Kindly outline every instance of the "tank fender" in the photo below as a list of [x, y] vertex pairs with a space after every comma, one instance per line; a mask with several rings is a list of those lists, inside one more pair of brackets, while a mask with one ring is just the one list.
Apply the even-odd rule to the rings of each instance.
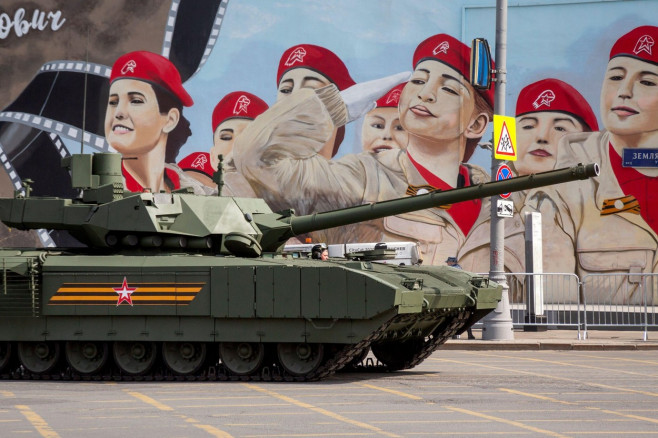
[[424, 294], [422, 290], [415, 290], [411, 291], [406, 289], [397, 289], [395, 299], [395, 304], [398, 308], [398, 313], [401, 314], [421, 312], [425, 305]]
[[502, 285], [495, 285], [494, 283], [490, 283], [490, 285], [495, 287], [481, 288], [474, 288], [474, 292], [477, 298], [476, 301], [476, 309], [495, 309], [501, 299]]

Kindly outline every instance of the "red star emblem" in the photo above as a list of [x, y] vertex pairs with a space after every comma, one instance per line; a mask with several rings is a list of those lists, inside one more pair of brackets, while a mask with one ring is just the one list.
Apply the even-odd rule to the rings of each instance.
[[138, 288], [129, 288], [127, 284], [127, 280], [125, 276], [123, 280], [122, 286], [117, 288], [113, 288], [115, 292], [119, 295], [117, 303], [118, 307], [122, 302], [126, 302], [132, 306], [133, 306], [131, 295]]

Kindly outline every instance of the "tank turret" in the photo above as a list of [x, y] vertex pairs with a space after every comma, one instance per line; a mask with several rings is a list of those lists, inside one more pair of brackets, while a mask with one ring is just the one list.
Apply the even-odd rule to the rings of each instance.
[[262, 199], [198, 196], [183, 190], [171, 193], [128, 192], [123, 189], [121, 170], [121, 156], [113, 153], [91, 154], [79, 154], [64, 158], [61, 165], [70, 169], [73, 187], [81, 192], [76, 199], [31, 197], [28, 190], [16, 192], [13, 199], [0, 199], [0, 219], [9, 226], [19, 229], [48, 229], [65, 230], [88, 246], [115, 251], [164, 251], [181, 248], [255, 258], [266, 252], [280, 252], [285, 242], [291, 237], [310, 232], [469, 200], [591, 177], [598, 175], [598, 164], [583, 165], [463, 188], [431, 193], [303, 216], [296, 216], [293, 210], [273, 212]]

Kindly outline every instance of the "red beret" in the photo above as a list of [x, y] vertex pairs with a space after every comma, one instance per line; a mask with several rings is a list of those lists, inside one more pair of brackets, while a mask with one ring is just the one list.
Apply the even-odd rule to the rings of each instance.
[[376, 107], [392, 107], [397, 108], [399, 103], [400, 96], [403, 89], [407, 82], [398, 85], [394, 87], [378, 100], [376, 102]]
[[283, 75], [289, 70], [296, 68], [307, 68], [315, 71], [323, 75], [337, 86], [339, 90], [343, 90], [355, 84], [355, 82], [351, 77], [347, 68], [343, 62], [336, 54], [329, 50], [319, 46], [308, 44], [301, 44], [287, 49], [283, 54], [280, 60], [277, 75], [277, 86]]
[[[413, 56], [413, 65], [415, 69], [419, 63], [425, 60], [432, 59], [443, 63], [458, 71], [463, 77], [470, 81], [470, 47], [451, 36], [446, 34], [438, 34], [428, 38], [419, 44]], [[493, 83], [489, 90], [477, 90], [491, 106], [493, 109], [494, 95], [494, 87]]]
[[558, 79], [548, 78], [530, 84], [523, 88], [518, 96], [516, 108], [516, 117], [529, 113], [548, 111], [566, 113], [575, 117], [585, 124], [589, 131], [599, 131], [596, 117], [590, 106], [583, 96], [572, 86]]
[[239, 118], [252, 120], [269, 108], [267, 104], [261, 99], [253, 94], [243, 91], [237, 91], [228, 94], [222, 98], [213, 110], [212, 119], [213, 134], [221, 123], [228, 119]]
[[110, 79], [110, 83], [120, 79], [135, 79], [158, 85], [163, 88], [177, 98], [183, 105], [188, 107], [193, 105], [193, 100], [183, 87], [180, 75], [174, 64], [166, 58], [157, 54], [145, 51], [135, 51], [123, 55], [116, 60], [112, 68]]
[[211, 165], [210, 161], [210, 157], [209, 153], [205, 152], [195, 152], [185, 157], [179, 161], [178, 165], [182, 170], [189, 171], [195, 171], [206, 175], [212, 177], [214, 170]]
[[610, 52], [610, 59], [619, 56], [625, 56], [634, 58], [654, 64], [658, 65], [658, 47], [654, 46], [658, 38], [658, 27], [652, 26], [641, 26], [632, 30], [617, 40]]

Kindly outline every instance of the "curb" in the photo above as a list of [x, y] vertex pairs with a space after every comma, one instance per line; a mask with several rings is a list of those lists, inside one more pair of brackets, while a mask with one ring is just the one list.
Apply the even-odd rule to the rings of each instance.
[[447, 350], [474, 350], [478, 351], [485, 350], [564, 350], [591, 351], [610, 351], [614, 350], [621, 351], [640, 350], [644, 351], [651, 350], [658, 350], [658, 344], [634, 343], [588, 343], [587, 341], [571, 342], [511, 342], [489, 341], [465, 341], [451, 340], [442, 345], [440, 349]]

